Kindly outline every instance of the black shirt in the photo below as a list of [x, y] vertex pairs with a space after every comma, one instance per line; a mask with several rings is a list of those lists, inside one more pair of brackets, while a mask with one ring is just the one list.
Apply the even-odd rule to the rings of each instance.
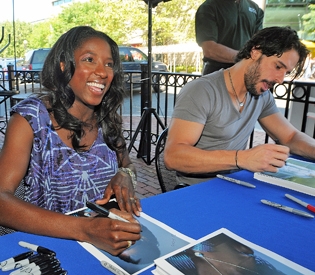
[[[264, 13], [255, 2], [248, 0], [240, 0], [238, 4], [235, 0], [207, 0], [202, 4], [201, 4], [196, 13], [195, 20], [196, 41], [200, 47], [202, 42], [211, 40], [236, 50], [240, 50], [243, 46], [256, 32], [262, 28]], [[219, 69], [224, 67], [227, 64], [217, 62], [208, 58], [205, 55], [204, 60], [219, 66]]]

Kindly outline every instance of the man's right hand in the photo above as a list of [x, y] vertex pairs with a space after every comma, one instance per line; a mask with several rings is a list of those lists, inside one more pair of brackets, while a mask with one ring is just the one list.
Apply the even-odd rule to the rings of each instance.
[[284, 166], [290, 152], [289, 148], [286, 146], [274, 144], [262, 144], [247, 150], [240, 150], [238, 153], [238, 165], [240, 168], [248, 170], [254, 172], [277, 172], [278, 168]]

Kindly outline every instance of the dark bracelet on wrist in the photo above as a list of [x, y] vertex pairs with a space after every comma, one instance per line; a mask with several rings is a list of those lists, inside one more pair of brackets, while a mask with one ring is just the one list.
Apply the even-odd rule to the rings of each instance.
[[240, 169], [241, 169], [238, 165], [238, 151], [240, 150], [236, 150], [235, 159], [235, 163], [237, 168]]

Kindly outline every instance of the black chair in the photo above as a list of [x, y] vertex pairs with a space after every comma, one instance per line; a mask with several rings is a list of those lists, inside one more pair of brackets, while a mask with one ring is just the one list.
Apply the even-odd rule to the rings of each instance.
[[155, 151], [155, 163], [157, 175], [161, 189], [162, 193], [163, 193], [181, 188], [189, 185], [184, 184], [177, 184], [176, 177], [176, 171], [167, 169], [164, 162], [164, 148], [166, 141], [168, 132], [168, 128], [165, 128], [158, 138]]

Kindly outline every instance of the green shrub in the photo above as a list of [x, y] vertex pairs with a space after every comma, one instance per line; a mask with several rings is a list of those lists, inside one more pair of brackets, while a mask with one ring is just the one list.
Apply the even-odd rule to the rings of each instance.
[[196, 71], [196, 67], [194, 66], [189, 66], [177, 65], [175, 68], [175, 72], [179, 72], [192, 73]]

